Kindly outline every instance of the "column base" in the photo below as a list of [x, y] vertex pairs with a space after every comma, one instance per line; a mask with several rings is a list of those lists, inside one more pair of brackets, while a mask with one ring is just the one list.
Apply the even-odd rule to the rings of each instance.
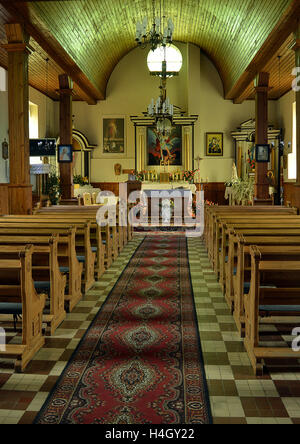
[[274, 203], [272, 198], [268, 199], [262, 199], [254, 198], [254, 206], [272, 206]]
[[12, 184], [8, 184], [9, 194], [9, 214], [16, 215], [27, 215], [32, 214], [32, 185]]

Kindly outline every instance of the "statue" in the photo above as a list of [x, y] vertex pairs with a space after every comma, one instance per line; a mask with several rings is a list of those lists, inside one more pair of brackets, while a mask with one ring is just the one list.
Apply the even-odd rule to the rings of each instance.
[[117, 176], [120, 176], [122, 171], [122, 166], [119, 164], [115, 164], [114, 168], [115, 172], [116, 177]]

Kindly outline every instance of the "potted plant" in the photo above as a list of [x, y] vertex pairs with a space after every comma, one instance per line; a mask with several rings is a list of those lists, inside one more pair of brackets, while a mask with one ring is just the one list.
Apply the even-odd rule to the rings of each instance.
[[74, 186], [78, 188], [89, 184], [88, 178], [80, 175], [74, 175], [73, 180]]
[[61, 195], [60, 179], [58, 175], [54, 173], [50, 174], [49, 175], [46, 184], [45, 190], [45, 194], [49, 196], [49, 199], [52, 205], [57, 205], [60, 199]]

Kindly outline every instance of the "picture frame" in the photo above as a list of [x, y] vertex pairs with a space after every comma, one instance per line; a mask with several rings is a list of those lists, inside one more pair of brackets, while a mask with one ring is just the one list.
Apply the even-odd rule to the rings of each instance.
[[268, 144], [257, 144], [256, 147], [256, 162], [259, 163], [269, 163], [270, 161], [270, 145]]
[[58, 163], [72, 163], [73, 161], [73, 146], [71, 145], [58, 145], [57, 156], [58, 154]]
[[103, 116], [102, 121], [102, 157], [108, 157], [112, 158], [117, 157], [117, 158], [126, 156], [126, 120], [125, 116], [121, 116]]
[[224, 153], [224, 134], [219, 132], [216, 132], [212, 133], [206, 133], [206, 156], [209, 157], [223, 157]]

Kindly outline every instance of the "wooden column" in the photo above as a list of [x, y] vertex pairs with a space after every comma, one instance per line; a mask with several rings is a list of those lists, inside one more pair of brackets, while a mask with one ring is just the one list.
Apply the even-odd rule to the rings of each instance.
[[[297, 177], [296, 186], [300, 187], [300, 128], [300, 88], [299, 91], [296, 91], [296, 113], [297, 129], [296, 142], [297, 162]], [[295, 33], [295, 43], [293, 47], [293, 48], [295, 52], [295, 66], [296, 68], [300, 68], [300, 24], [298, 24], [298, 28]]]
[[[269, 82], [270, 74], [261, 71], [255, 80], [256, 102], [256, 144], [268, 144], [268, 100]], [[256, 176], [255, 193], [254, 204], [259, 205], [272, 204], [269, 193], [269, 185], [267, 177], [268, 163], [256, 163]]]
[[32, 187], [30, 183], [30, 163], [29, 140], [29, 95], [28, 72], [28, 59], [30, 51], [29, 43], [29, 37], [24, 30], [23, 25], [19, 24], [6, 24], [5, 28], [8, 44], [1, 45], [8, 53], [8, 95], [9, 117], [9, 147], [10, 169], [9, 202], [9, 212], [12, 214], [32, 214]]
[[[73, 85], [73, 81], [68, 75], [64, 74], [59, 76], [59, 80], [60, 108], [60, 144], [65, 145], [72, 145], [72, 107]], [[73, 173], [73, 163], [67, 164], [60, 163], [60, 174], [62, 193], [61, 200], [69, 200], [74, 198]]]

